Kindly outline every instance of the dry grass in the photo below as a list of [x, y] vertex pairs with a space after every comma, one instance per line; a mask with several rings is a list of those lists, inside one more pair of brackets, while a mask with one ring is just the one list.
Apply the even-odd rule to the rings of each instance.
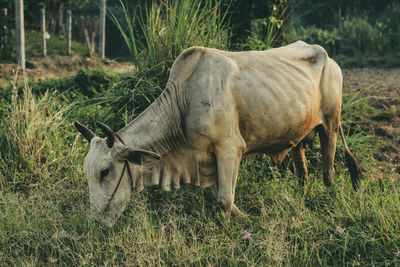
[[67, 148], [68, 140], [65, 135], [68, 131], [66, 128], [66, 116], [75, 104], [62, 104], [56, 93], [47, 92], [43, 95], [39, 97], [32, 94], [32, 91], [25, 78], [22, 92], [18, 90], [16, 83], [17, 76], [16, 74], [12, 89], [11, 101], [5, 109], [3, 130], [4, 144], [1, 170], [5, 173], [5, 185], [11, 187], [27, 186], [31, 187], [42, 186], [47, 186], [63, 178], [63, 171], [67, 163], [71, 164], [77, 158], [71, 157], [71, 147], [74, 153], [74, 146]]

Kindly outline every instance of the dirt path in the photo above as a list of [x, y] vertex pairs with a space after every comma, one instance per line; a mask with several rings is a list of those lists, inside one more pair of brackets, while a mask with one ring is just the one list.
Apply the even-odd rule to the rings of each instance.
[[[54, 78], [72, 75], [76, 73], [81, 68], [85, 68], [94, 69], [101, 68], [103, 69], [121, 73], [126, 72], [130, 72], [134, 70], [133, 64], [126, 62], [122, 63], [107, 59], [103, 60], [97, 57], [85, 57], [73, 52], [71, 56], [59, 55], [54, 55], [31, 59], [26, 62], [26, 73], [30, 81], [31, 80], [35, 80], [47, 78]], [[0, 63], [0, 85], [9, 84], [15, 77], [15, 73], [18, 65], [14, 63]]]
[[395, 172], [400, 173], [400, 85], [400, 68], [386, 69], [380, 69], [365, 68], [361, 69], [349, 69], [343, 70], [344, 86], [343, 88], [345, 92], [364, 90], [361, 95], [371, 97], [372, 106], [380, 111], [373, 114], [365, 114], [371, 121], [373, 128], [368, 131], [381, 138], [377, 138], [376, 143], [379, 147], [373, 156], [377, 161], [384, 163], [388, 163], [390, 170]]

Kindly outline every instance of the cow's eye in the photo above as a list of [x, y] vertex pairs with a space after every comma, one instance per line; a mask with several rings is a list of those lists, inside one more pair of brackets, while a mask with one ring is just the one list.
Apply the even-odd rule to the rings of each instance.
[[109, 173], [110, 168], [109, 168], [102, 170], [100, 173], [100, 181], [101, 183], [104, 179]]

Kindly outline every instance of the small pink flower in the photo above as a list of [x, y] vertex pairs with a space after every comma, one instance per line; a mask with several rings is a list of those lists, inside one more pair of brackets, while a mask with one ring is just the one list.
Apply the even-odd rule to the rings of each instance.
[[250, 233], [246, 230], [244, 230], [244, 234], [243, 239], [247, 239], [247, 240], [251, 239], [251, 237]]

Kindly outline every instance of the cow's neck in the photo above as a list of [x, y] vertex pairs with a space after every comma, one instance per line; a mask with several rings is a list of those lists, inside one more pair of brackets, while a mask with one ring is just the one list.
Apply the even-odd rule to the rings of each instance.
[[177, 88], [172, 83], [168, 83], [166, 88], [162, 94], [142, 113], [138, 117], [125, 127], [120, 130], [119, 133], [128, 146], [136, 147], [155, 152], [163, 156], [167, 154], [185, 141], [185, 133], [183, 129], [182, 120], [183, 114], [186, 107], [185, 102], [182, 97], [178, 96]]

